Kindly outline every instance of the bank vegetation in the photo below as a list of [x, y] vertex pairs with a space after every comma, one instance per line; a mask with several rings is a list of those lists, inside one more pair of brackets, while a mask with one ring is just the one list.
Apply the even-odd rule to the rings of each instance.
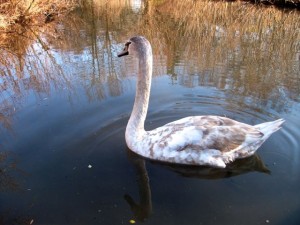
[[[87, 3], [88, 2], [98, 1], [96, 0], [52, 0], [48, 1], [42, 0], [0, 0], [0, 33], [8, 32], [12, 32], [16, 25], [22, 25], [22, 26], [30, 24], [33, 25], [39, 25], [50, 22], [55, 19], [55, 18], [65, 14]], [[295, 8], [299, 8], [300, 4], [300, 0], [243, 0], [248, 1], [258, 4], [273, 5], [282, 7]], [[160, 0], [145, 0], [145, 2], [149, 2], [149, 4], [157, 2], [165, 2]], [[204, 0], [197, 0], [202, 1]]]
[[0, 38], [3, 42], [6, 38], [11, 38], [11, 34], [17, 34], [22, 35], [25, 31], [28, 26], [34, 26], [38, 27], [50, 22], [70, 12], [80, 5], [78, 0], [52, 0], [48, 1], [42, 0], [0, 0]]

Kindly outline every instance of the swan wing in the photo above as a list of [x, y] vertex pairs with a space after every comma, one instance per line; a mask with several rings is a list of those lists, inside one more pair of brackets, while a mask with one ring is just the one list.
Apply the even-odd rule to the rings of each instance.
[[228, 118], [215, 116], [198, 116], [196, 117], [187, 117], [167, 124], [159, 128], [149, 132], [153, 144], [154, 144], [158, 147], [167, 147], [175, 151], [182, 151], [187, 148], [191, 148], [195, 150], [215, 149], [224, 152], [232, 151], [233, 150], [240, 146], [247, 146], [259, 140], [263, 135], [259, 130], [252, 126], [232, 120]]
[[232, 120], [228, 118], [215, 116], [197, 116], [195, 117], [187, 117], [167, 124], [154, 130], [148, 132], [147, 137], [144, 139], [148, 147], [150, 155], [150, 158], [153, 158], [164, 161], [170, 161], [188, 163], [187, 161], [191, 161], [191, 164], [211, 165], [215, 163], [219, 167], [224, 167], [225, 164], [233, 160], [237, 157], [241, 158], [246, 157], [254, 153], [253, 149], [256, 148], [256, 143], [258, 143], [263, 135], [259, 130], [252, 126]]

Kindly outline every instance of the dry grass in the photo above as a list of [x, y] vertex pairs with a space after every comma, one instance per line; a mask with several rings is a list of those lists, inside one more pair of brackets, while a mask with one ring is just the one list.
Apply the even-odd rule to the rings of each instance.
[[78, 4], [78, 0], [53, 0], [49, 1], [41, 0], [0, 0], [0, 30], [10, 31], [13, 25], [19, 24], [20, 25], [24, 25], [29, 23], [33, 24], [38, 25], [45, 22], [49, 22], [54, 16], [73, 10]]

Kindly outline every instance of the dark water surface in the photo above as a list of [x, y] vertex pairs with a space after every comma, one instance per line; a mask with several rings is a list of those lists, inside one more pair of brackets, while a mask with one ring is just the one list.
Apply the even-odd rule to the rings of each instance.
[[[39, 33], [39, 39], [15, 42], [19, 57], [2, 53], [0, 85], [0, 224], [129, 224], [134, 222], [148, 224], [231, 224], [284, 224], [295, 225], [300, 223], [300, 57], [299, 38], [300, 18], [297, 12], [286, 13], [270, 8], [257, 8], [231, 3], [197, 4], [192, 1], [182, 5], [181, 1], [86, 1], [90, 3], [61, 21], [51, 23], [45, 31]], [[282, 118], [286, 120], [282, 129], [271, 136], [253, 157], [235, 162], [223, 170], [200, 167], [177, 166], [144, 160], [127, 150], [124, 136], [126, 124], [131, 112], [135, 91], [136, 60], [129, 58], [116, 58], [127, 38], [138, 34], [145, 35], [152, 43], [154, 54], [154, 75], [146, 128], [151, 129], [180, 118], [192, 115], [220, 115], [251, 124], [255, 124]]]

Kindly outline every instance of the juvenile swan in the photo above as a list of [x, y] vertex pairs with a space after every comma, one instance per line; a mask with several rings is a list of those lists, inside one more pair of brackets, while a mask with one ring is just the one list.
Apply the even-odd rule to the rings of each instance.
[[243, 158], [251, 156], [273, 132], [278, 131], [285, 120], [281, 119], [271, 122], [267, 122], [253, 126], [238, 122], [228, 118], [208, 115], [187, 117], [167, 124], [150, 131], [145, 131], [144, 124], [146, 118], [149, 100], [152, 75], [152, 63], [153, 61], [151, 45], [147, 39], [141, 36], [137, 36], [131, 38], [125, 45], [124, 50], [118, 56], [132, 55], [138, 59], [138, 73], [135, 99], [132, 112], [126, 128], [126, 142], [129, 148], [136, 153], [144, 157], [156, 160], [173, 163], [195, 165], [203, 165], [222, 168], [225, 168], [227, 163], [231, 162], [238, 158]]

